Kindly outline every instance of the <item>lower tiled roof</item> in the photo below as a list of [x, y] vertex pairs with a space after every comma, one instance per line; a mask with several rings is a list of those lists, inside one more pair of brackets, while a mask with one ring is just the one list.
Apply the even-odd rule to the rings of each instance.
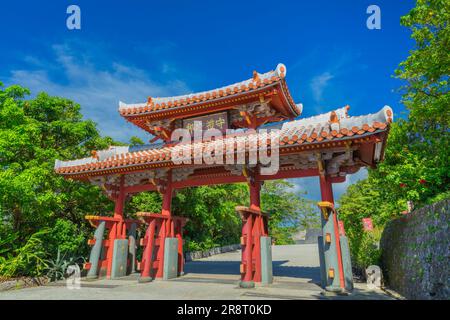
[[[313, 117], [285, 122], [279, 126], [273, 126], [268, 130], [279, 129], [280, 145], [302, 145], [325, 141], [336, 141], [344, 138], [361, 136], [385, 130], [393, 119], [393, 113], [391, 107], [385, 106], [377, 113], [360, 116], [348, 116], [348, 107], [335, 110]], [[112, 147], [107, 150], [99, 151], [92, 157], [70, 161], [55, 160], [55, 171], [60, 174], [69, 175], [93, 172], [129, 166], [171, 161], [171, 152], [175, 146], [171, 145], [163, 145], [153, 146], [142, 146], [136, 151], [126, 147]], [[262, 130], [256, 133], [248, 130], [242, 132], [240, 137], [248, 141], [256, 135], [262, 135]], [[218, 141], [200, 143], [203, 147], [210, 146], [210, 144], [219, 143]], [[229, 138], [225, 138], [222, 143], [226, 144]]]

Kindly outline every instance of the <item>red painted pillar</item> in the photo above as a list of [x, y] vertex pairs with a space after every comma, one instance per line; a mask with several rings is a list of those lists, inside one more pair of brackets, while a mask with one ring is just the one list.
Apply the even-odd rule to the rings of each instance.
[[320, 179], [320, 183], [321, 195], [322, 201], [326, 201], [330, 202], [334, 204], [334, 201], [332, 189], [332, 184], [330, 178], [324, 175], [323, 177], [321, 174]]
[[167, 236], [167, 225], [166, 221], [162, 220], [160, 225], [159, 236], [158, 234], [159, 242], [159, 249], [157, 253], [157, 260], [159, 260], [158, 264], [158, 268], [157, 272], [155, 276], [157, 278], [163, 278], [164, 256], [165, 239]]
[[[242, 277], [242, 282], [251, 283], [253, 280], [252, 254], [253, 237], [252, 234], [252, 225], [253, 223], [251, 214], [247, 214], [247, 217], [245, 225], [243, 229], [246, 236], [245, 248], [242, 252], [242, 262], [245, 267], [244, 273]], [[245, 265], [244, 263], [245, 260]]]
[[113, 251], [114, 241], [116, 237], [117, 225], [118, 224], [114, 223], [111, 228], [108, 234], [108, 240], [107, 259], [107, 265], [106, 276], [108, 279], [111, 275], [112, 267]]
[[[254, 241], [254, 245], [252, 249], [253, 253], [251, 262], [254, 258], [255, 263], [255, 267], [253, 279], [256, 282], [261, 282], [261, 261], [260, 242], [260, 238], [262, 234], [261, 230], [262, 216], [260, 215], [253, 215], [254, 219], [252, 229], [250, 233]], [[260, 198], [261, 182], [259, 181], [255, 181], [252, 183], [250, 183], [250, 209], [256, 210], [261, 212]]]
[[165, 237], [171, 237], [172, 230], [172, 223], [173, 221], [171, 211], [171, 206], [173, 191], [171, 179], [171, 173], [169, 172], [166, 186], [163, 195], [162, 207], [161, 214], [170, 218], [164, 219], [161, 226], [159, 240], [160, 249], [158, 253], [159, 264], [158, 269], [156, 276], [158, 278], [162, 278], [163, 276], [164, 259], [165, 241]]
[[115, 207], [114, 214], [114, 218], [123, 218], [123, 212], [125, 200], [124, 183], [125, 178], [123, 175], [120, 177], [119, 190], [118, 195], [115, 201]]
[[[262, 218], [260, 215], [250, 212], [246, 212], [244, 215], [244, 223], [242, 231], [242, 236], [245, 237], [245, 247], [243, 248], [241, 262], [244, 269], [241, 275], [241, 287], [254, 287], [254, 281], [259, 282], [261, 281], [261, 268], [260, 237], [262, 233], [261, 223], [262, 225]], [[261, 213], [260, 198], [261, 181], [253, 181], [249, 183], [250, 195], [250, 209]]]
[[175, 235], [177, 237], [178, 241], [178, 271], [179, 275], [183, 275], [184, 273], [184, 265], [183, 246], [182, 232], [183, 226], [183, 221], [179, 220], [175, 229], [176, 230]]
[[141, 279], [140, 279], [142, 282], [151, 281], [151, 277], [152, 277], [151, 273], [153, 260], [152, 261], [153, 252], [155, 237], [155, 226], [156, 222], [155, 219], [152, 219], [146, 233], [146, 245], [145, 250], [143, 254], [143, 265], [141, 275]]
[[124, 233], [126, 233], [126, 226], [124, 226], [123, 217], [123, 213], [125, 201], [125, 197], [124, 186], [125, 177], [121, 174], [119, 186], [119, 191], [117, 196], [115, 200], [114, 218], [119, 219], [119, 222], [115, 222], [111, 228], [108, 237], [107, 263], [107, 275], [108, 279], [111, 275], [114, 244], [114, 240], [118, 238], [123, 240], [125, 237]]
[[261, 182], [257, 181], [252, 182], [254, 183], [249, 183], [250, 193], [250, 209], [261, 211], [260, 206], [260, 196]]
[[[343, 263], [341, 250], [340, 239], [340, 235], [337, 214], [333, 214], [333, 226], [335, 238], [337, 256], [338, 260], [339, 276], [340, 287], [345, 289], [345, 284], [343, 268]], [[320, 185], [321, 191], [322, 201], [326, 201], [330, 202], [334, 204], [334, 201], [332, 189], [332, 183], [330, 177], [321, 174], [320, 179]]]
[[170, 233], [172, 233], [171, 202], [172, 202], [173, 190], [171, 180], [171, 176], [169, 172], [167, 183], [164, 192], [163, 196], [162, 209], [161, 214], [167, 216], [171, 217], [170, 218], [166, 220], [166, 236], [171, 237], [169, 236], [174, 236]]
[[166, 186], [166, 188], [163, 195], [162, 210], [161, 214], [171, 216], [171, 205], [173, 190], [170, 182], [168, 182]]
[[121, 220], [117, 223], [116, 230], [116, 238], [125, 239], [126, 235], [126, 226], [124, 222], [122, 221], [123, 219], [125, 200], [124, 183], [125, 178], [123, 175], [120, 177], [119, 192], [115, 202], [114, 217], [119, 219]]

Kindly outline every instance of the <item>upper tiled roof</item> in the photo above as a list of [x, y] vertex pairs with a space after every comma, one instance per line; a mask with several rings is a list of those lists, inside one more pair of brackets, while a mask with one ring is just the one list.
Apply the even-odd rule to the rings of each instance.
[[296, 105], [293, 100], [288, 90], [284, 79], [287, 72], [286, 66], [280, 63], [275, 70], [262, 74], [255, 71], [252, 78], [250, 79], [212, 90], [177, 96], [169, 97], [149, 97], [147, 102], [142, 103], [128, 104], [119, 101], [119, 113], [125, 117], [153, 113], [166, 110], [211, 102], [215, 100], [232, 97], [238, 95], [274, 85], [274, 84], [281, 83], [293, 115], [296, 116], [301, 114], [301, 105]]
[[[338, 141], [345, 138], [352, 138], [385, 130], [393, 119], [393, 113], [390, 107], [386, 106], [376, 113], [360, 116], [349, 117], [347, 113], [349, 107], [346, 107], [316, 116], [299, 120], [286, 122], [281, 125], [279, 133], [281, 146], [296, 145], [304, 145], [326, 141]], [[98, 152], [92, 157], [70, 161], [62, 161], [56, 160], [55, 167], [56, 172], [61, 174], [68, 175], [78, 174], [108, 170], [115, 168], [139, 166], [154, 163], [171, 161], [171, 151], [174, 146], [162, 145], [156, 146], [151, 146], [135, 151], [131, 150], [127, 147], [112, 147], [107, 150]], [[254, 136], [254, 134], [247, 134], [244, 130], [242, 137], [248, 140]], [[205, 146], [211, 143], [217, 143], [217, 140], [212, 142], [200, 143]]]

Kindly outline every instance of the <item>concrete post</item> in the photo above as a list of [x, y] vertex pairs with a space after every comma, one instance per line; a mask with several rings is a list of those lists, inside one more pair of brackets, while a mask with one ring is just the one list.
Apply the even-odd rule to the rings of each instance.
[[261, 239], [260, 243], [261, 257], [261, 283], [264, 285], [272, 284], [273, 283], [273, 279], [272, 256], [272, 241], [271, 237], [262, 236], [260, 239]]
[[111, 279], [114, 279], [126, 276], [127, 270], [128, 247], [128, 239], [115, 239], [114, 242], [112, 261]]
[[348, 291], [352, 291], [353, 289], [352, 265], [351, 262], [349, 245], [347, 236], [341, 235], [340, 238], [341, 249], [342, 253], [343, 265], [345, 281], [345, 289]]
[[89, 279], [93, 279], [98, 277], [99, 267], [99, 261], [101, 256], [102, 250], [103, 245], [102, 247], [103, 238], [105, 230], [105, 221], [100, 221], [95, 231], [94, 236], [95, 242], [91, 250], [89, 259], [90, 265], [91, 265], [87, 275], [88, 280]]
[[164, 264], [163, 279], [167, 280], [178, 277], [178, 238], [170, 237], [165, 238], [164, 257]]
[[322, 240], [324, 252], [324, 256], [326, 275], [326, 285], [325, 289], [329, 291], [340, 292], [342, 291], [340, 280], [340, 270], [342, 269], [339, 265], [336, 234], [335, 235], [334, 217], [334, 213], [330, 212], [328, 219], [324, 221], [323, 228], [322, 226], [323, 231]]
[[[322, 235], [323, 253], [320, 260], [324, 263], [324, 268], [321, 264], [321, 268], [325, 270], [326, 279], [325, 284], [326, 284], [325, 289], [329, 291], [342, 292], [345, 288], [345, 281], [343, 264], [338, 223], [338, 220], [334, 209], [322, 208], [321, 218], [322, 224]], [[320, 184], [322, 200], [329, 203], [334, 204], [331, 179], [325, 175], [320, 175]]]
[[323, 240], [323, 236], [319, 236], [318, 239], [318, 245], [319, 257], [320, 265], [321, 283], [321, 287], [324, 288], [326, 287], [327, 283], [326, 267], [324, 259], [324, 253]]

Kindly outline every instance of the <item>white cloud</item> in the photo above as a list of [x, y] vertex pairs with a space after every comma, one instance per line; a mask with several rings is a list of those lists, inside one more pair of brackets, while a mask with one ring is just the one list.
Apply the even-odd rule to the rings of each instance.
[[322, 101], [324, 89], [326, 88], [330, 80], [334, 78], [334, 75], [329, 72], [325, 72], [312, 78], [310, 85], [312, 92], [314, 98], [317, 103], [319, 103]]
[[[118, 104], [119, 100], [131, 103], [136, 102], [145, 102], [148, 96], [169, 96], [189, 92], [184, 82], [178, 80], [174, 80], [163, 83], [155, 80], [144, 70], [118, 62], [113, 62], [103, 69], [98, 68], [92, 61], [84, 56], [74, 52], [68, 44], [51, 46], [56, 63], [33, 56], [28, 55], [24, 61], [35, 67], [25, 70], [12, 70], [5, 84], [19, 84], [30, 89], [33, 94], [44, 91], [50, 94], [71, 99], [80, 104], [84, 116], [97, 122], [102, 134], [111, 136], [116, 139], [126, 142], [133, 134], [148, 140], [151, 135], [125, 121], [118, 113]], [[58, 76], [57, 81], [53, 74], [55, 70]]]

